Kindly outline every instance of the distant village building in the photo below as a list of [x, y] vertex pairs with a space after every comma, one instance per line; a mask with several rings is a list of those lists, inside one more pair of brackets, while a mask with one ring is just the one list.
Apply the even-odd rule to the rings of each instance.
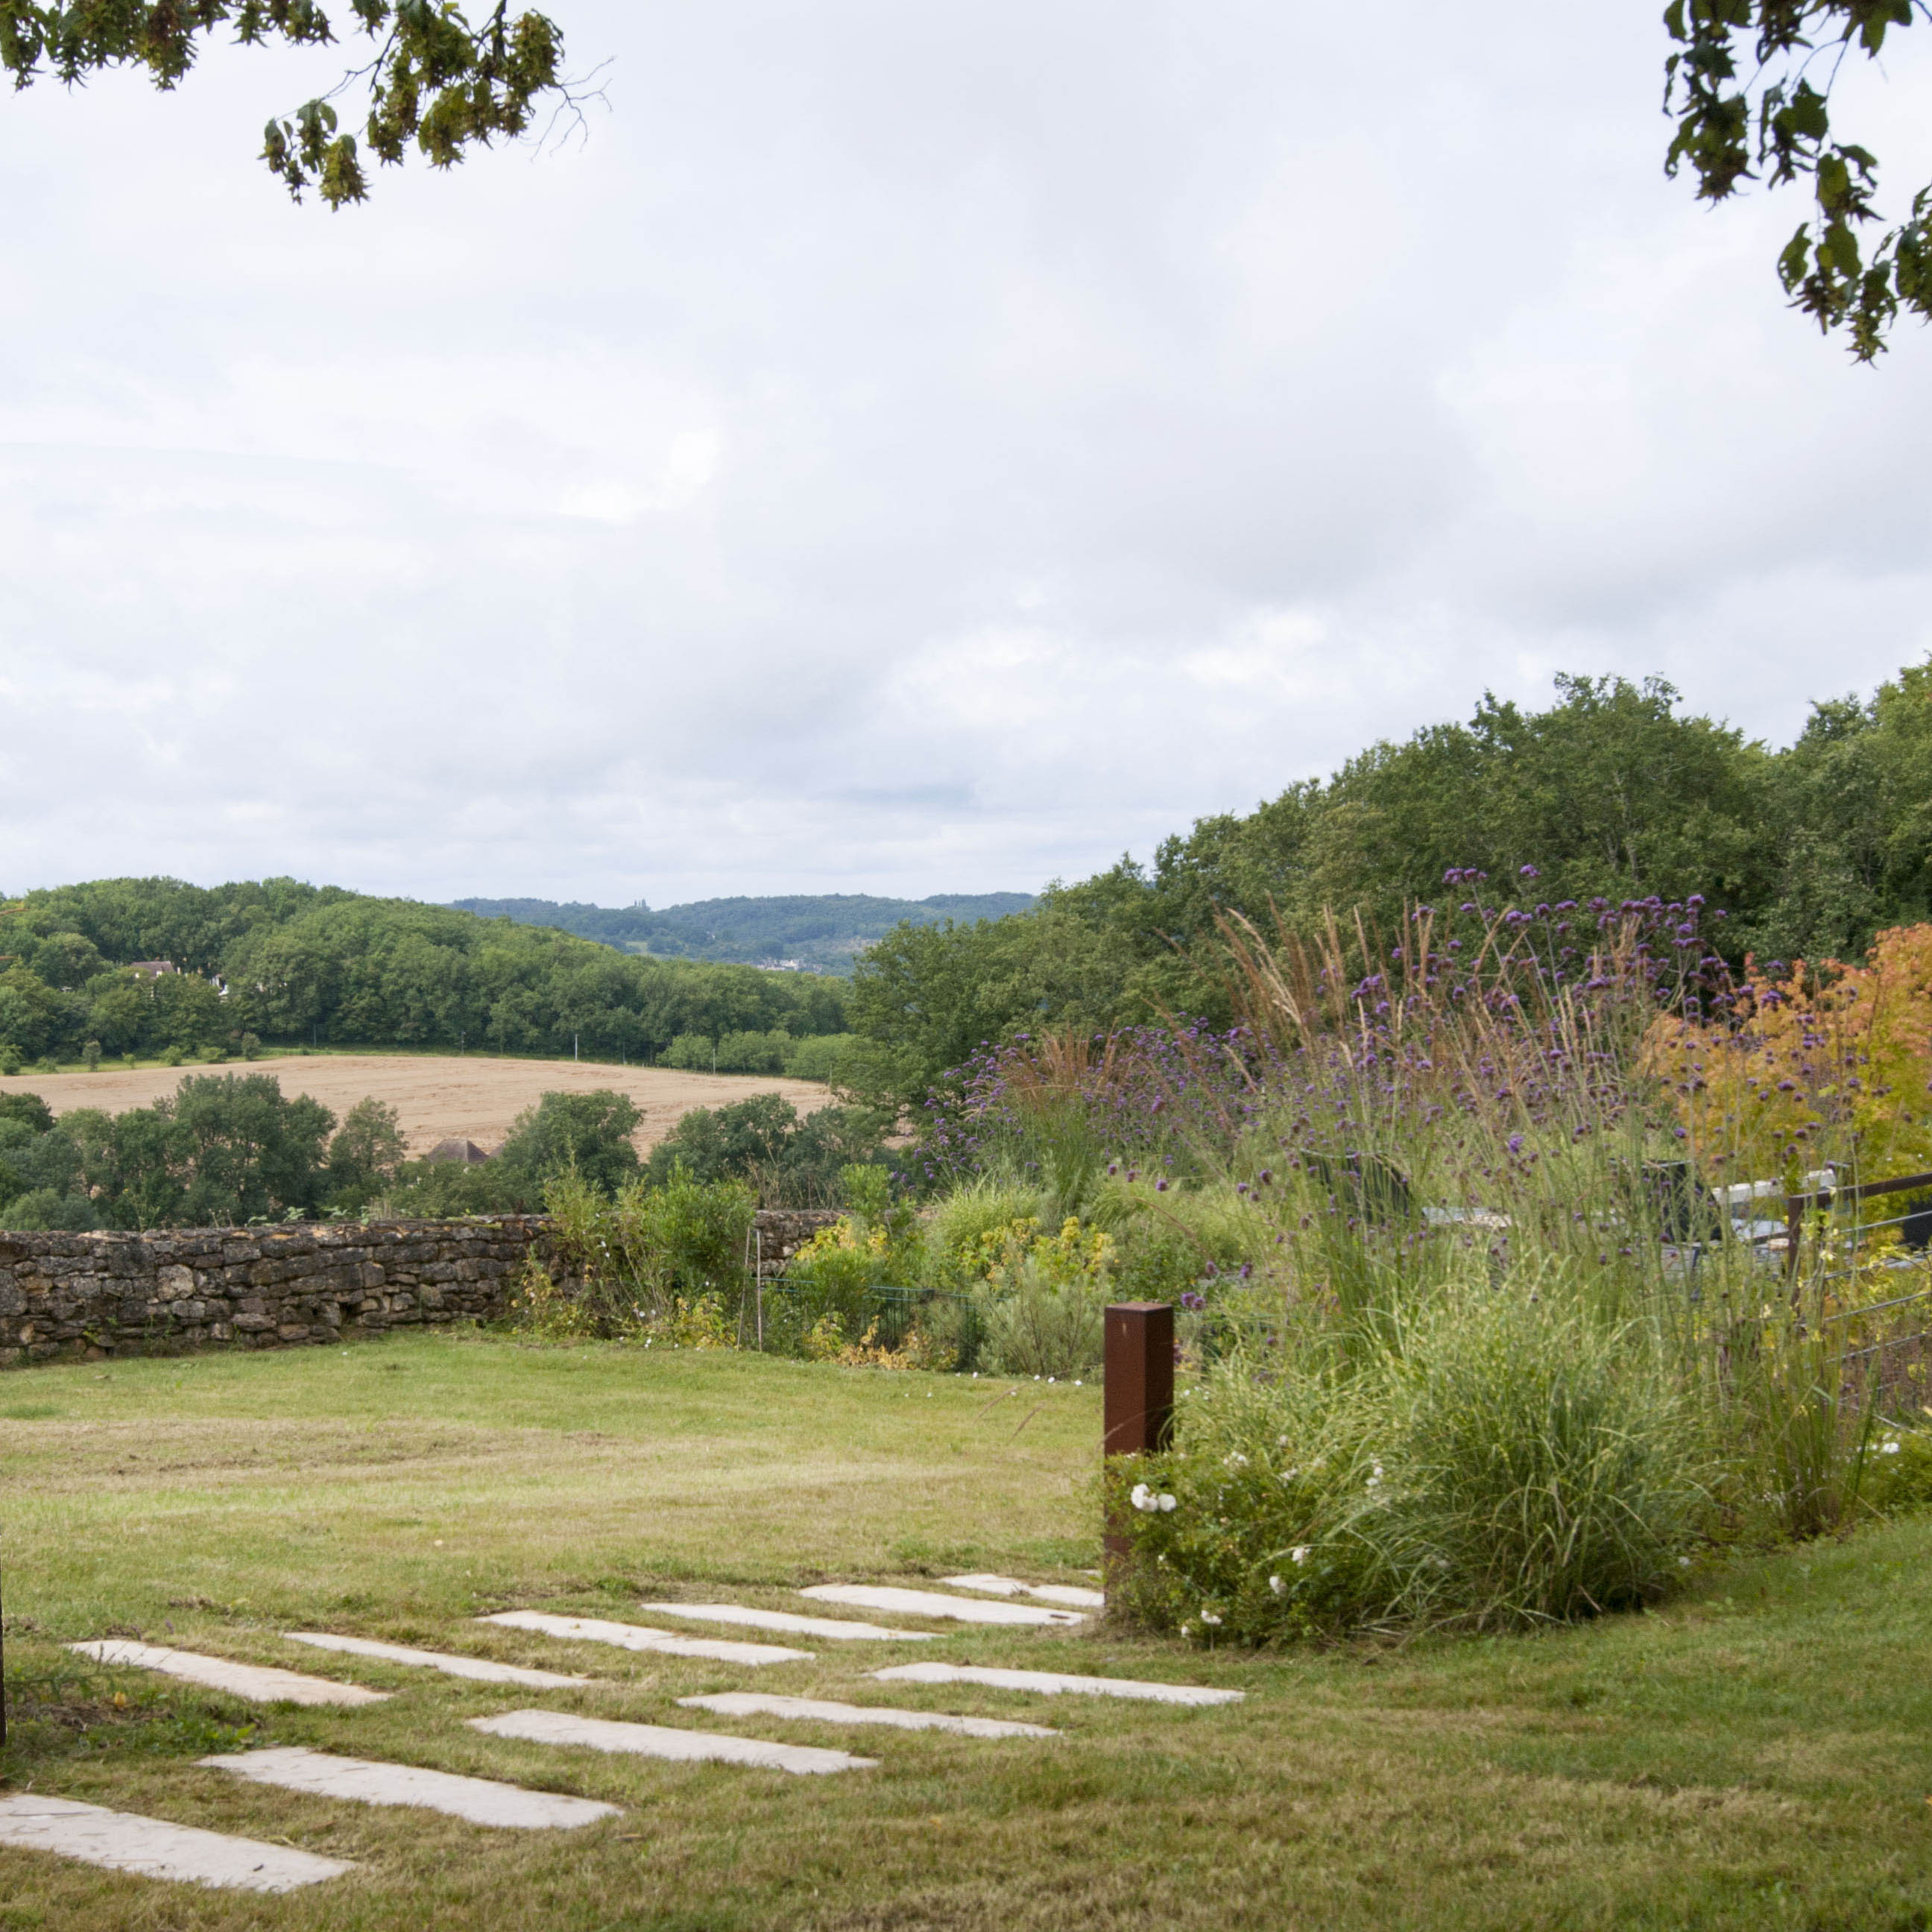
[[428, 1161], [476, 1165], [487, 1162], [491, 1156], [470, 1139], [452, 1137], [440, 1141], [424, 1158]]
[[133, 962], [127, 970], [151, 981], [164, 975], [176, 974], [178, 970], [174, 962], [164, 960]]

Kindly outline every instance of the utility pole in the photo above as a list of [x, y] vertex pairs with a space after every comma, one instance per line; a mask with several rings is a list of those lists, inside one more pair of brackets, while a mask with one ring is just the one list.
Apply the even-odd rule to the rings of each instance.
[[573, 1063], [576, 1063], [579, 1060], [578, 1042], [578, 1034], [574, 1030], [573, 1034]]

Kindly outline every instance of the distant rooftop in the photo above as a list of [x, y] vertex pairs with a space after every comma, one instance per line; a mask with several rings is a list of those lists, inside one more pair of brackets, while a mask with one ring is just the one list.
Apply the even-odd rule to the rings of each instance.
[[440, 1141], [424, 1158], [428, 1161], [475, 1165], [487, 1162], [491, 1156], [473, 1142], [466, 1138], [451, 1137]]

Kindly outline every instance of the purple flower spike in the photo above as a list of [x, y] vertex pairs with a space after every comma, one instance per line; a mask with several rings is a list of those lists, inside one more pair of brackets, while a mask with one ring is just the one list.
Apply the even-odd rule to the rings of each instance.
[[1522, 1148], [1525, 1137], [1520, 1132], [1510, 1136], [1507, 1143], [1511, 1155], [1520, 1154]]
[[1527, 880], [1540, 877], [1539, 869], [1532, 865], [1526, 864], [1519, 868], [1519, 876]]
[[1167, 1191], [1169, 1184], [1166, 1178], [1163, 1177], [1156, 1180], [1155, 1186], [1156, 1192]]

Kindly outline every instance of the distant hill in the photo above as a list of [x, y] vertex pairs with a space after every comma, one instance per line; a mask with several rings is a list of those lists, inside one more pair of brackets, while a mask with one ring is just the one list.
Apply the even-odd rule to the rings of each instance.
[[458, 910], [562, 930], [626, 950], [662, 957], [796, 968], [823, 973], [849, 974], [855, 956], [902, 922], [925, 925], [951, 919], [963, 922], [998, 918], [1028, 909], [1036, 902], [1032, 894], [998, 892], [980, 895], [938, 894], [917, 902], [863, 895], [786, 896], [713, 899], [653, 910], [643, 902], [623, 909], [527, 898], [468, 898], [452, 903]]

